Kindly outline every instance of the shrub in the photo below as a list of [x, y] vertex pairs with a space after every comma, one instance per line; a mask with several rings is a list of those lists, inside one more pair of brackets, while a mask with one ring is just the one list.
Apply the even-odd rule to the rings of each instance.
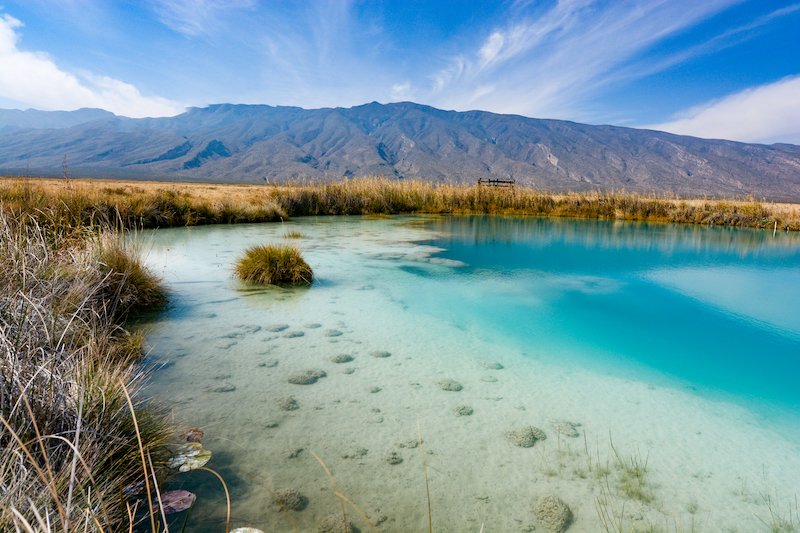
[[236, 276], [245, 281], [267, 285], [310, 285], [313, 278], [313, 273], [311, 268], [305, 261], [296, 247], [285, 245], [273, 245], [272, 244], [250, 247], [237, 262], [235, 269]]

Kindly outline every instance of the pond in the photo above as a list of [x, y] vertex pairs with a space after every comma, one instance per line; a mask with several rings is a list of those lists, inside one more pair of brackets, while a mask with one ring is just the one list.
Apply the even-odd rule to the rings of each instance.
[[[171, 293], [171, 307], [145, 328], [155, 370], [146, 393], [169, 405], [179, 423], [204, 429], [204, 446], [215, 454], [208, 466], [223, 475], [232, 496], [232, 527], [250, 526], [269, 531], [315, 530], [326, 516], [342, 512], [335, 491], [349, 499], [347, 514], [361, 531], [423, 531], [428, 529], [428, 483], [433, 531], [542, 531], [546, 521], [539, 498], [553, 495], [571, 507], [571, 532], [631, 530], [764, 531], [781, 524], [799, 524], [796, 494], [800, 491], [800, 240], [799, 235], [724, 228], [527, 218], [525, 217], [335, 217], [298, 219], [288, 223], [163, 229], [139, 235], [149, 266], [165, 279]], [[317, 276], [311, 288], [259, 288], [235, 281], [231, 266], [248, 246], [284, 241], [298, 246]], [[223, 531], [226, 499], [217, 480], [204, 471], [178, 475], [170, 485], [199, 493], [186, 531]], [[273, 500], [287, 488], [300, 492], [303, 510], [283, 511]], [[304, 371], [320, 371], [312, 384], [291, 384]]]

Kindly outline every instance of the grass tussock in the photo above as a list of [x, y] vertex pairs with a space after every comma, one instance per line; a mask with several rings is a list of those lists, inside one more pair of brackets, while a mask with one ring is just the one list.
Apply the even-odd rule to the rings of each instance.
[[[119, 241], [118, 235], [40, 223], [54, 213], [23, 213], [0, 204], [0, 404], [0, 531], [117, 531], [141, 517], [141, 505], [129, 516], [128, 504], [137, 507], [135, 494], [141, 493], [144, 479], [137, 433], [157, 476], [163, 471], [163, 445], [174, 433], [164, 417], [135, 394], [146, 376], [134, 363], [141, 355], [142, 337], [128, 333], [120, 324], [129, 313], [165, 299], [160, 285]], [[133, 395], [133, 412], [127, 400], [125, 388]]]
[[299, 249], [293, 246], [268, 244], [252, 247], [245, 251], [245, 255], [237, 261], [235, 268], [236, 276], [244, 281], [266, 285], [310, 285], [313, 279], [313, 273], [311, 268], [301, 255]]

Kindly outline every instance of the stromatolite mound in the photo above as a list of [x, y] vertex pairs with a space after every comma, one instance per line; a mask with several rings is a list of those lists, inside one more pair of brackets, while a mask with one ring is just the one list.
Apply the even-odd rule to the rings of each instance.
[[308, 385], [316, 383], [319, 379], [327, 376], [325, 371], [317, 369], [311, 369], [295, 373], [289, 376], [288, 381], [290, 383], [300, 385]]
[[445, 380], [440, 380], [437, 384], [442, 390], [447, 391], [460, 391], [464, 388], [460, 383], [454, 380], [450, 379], [443, 379]]
[[403, 459], [398, 453], [394, 452], [389, 452], [384, 458], [385, 462], [386, 462], [391, 465], [394, 465], [399, 464], [403, 462]]
[[338, 355], [331, 357], [331, 362], [339, 364], [346, 363], [350, 362], [354, 360], [353, 356], [348, 354], [338, 354]]
[[323, 518], [320, 522], [317, 529], [318, 533], [358, 533], [358, 529], [356, 529], [350, 521], [345, 519], [341, 514], [332, 514]]
[[300, 408], [299, 402], [292, 396], [287, 397], [283, 398], [277, 400], [278, 406], [281, 410], [286, 411], [291, 411], [296, 410]]
[[454, 413], [458, 416], [468, 416], [472, 415], [474, 411], [472, 407], [470, 406], [465, 405], [461, 405], [454, 408]]
[[573, 517], [570, 508], [558, 497], [551, 495], [539, 497], [534, 504], [533, 509], [535, 515], [540, 524], [549, 531], [556, 533], [564, 532], [568, 528], [572, 521]]
[[308, 504], [308, 499], [300, 493], [297, 489], [288, 488], [286, 489], [279, 489], [274, 492], [273, 497], [273, 502], [283, 510], [287, 510], [300, 511], [306, 508]]
[[580, 436], [580, 433], [577, 428], [582, 424], [573, 422], [566, 420], [553, 420], [551, 423], [554, 430], [558, 433], [571, 438], [576, 438]]
[[518, 430], [511, 431], [506, 434], [507, 439], [513, 444], [517, 446], [526, 448], [533, 447], [537, 441], [544, 440], [547, 438], [545, 432], [539, 428], [532, 426], [527, 426]]
[[377, 358], [386, 358], [391, 356], [391, 353], [387, 351], [383, 350], [376, 350], [376, 351], [369, 352], [371, 356]]

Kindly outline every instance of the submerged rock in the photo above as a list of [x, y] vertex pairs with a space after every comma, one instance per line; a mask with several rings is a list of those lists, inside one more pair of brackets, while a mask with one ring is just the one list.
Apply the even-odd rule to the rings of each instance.
[[292, 384], [303, 385], [308, 385], [316, 383], [318, 380], [327, 376], [325, 371], [317, 369], [311, 369], [291, 374], [288, 379], [288, 382]]
[[504, 367], [501, 363], [497, 362], [487, 361], [482, 361], [480, 364], [483, 368], [491, 370], [499, 370], [504, 368]]
[[340, 514], [332, 514], [323, 518], [320, 522], [317, 529], [317, 533], [357, 533], [358, 531], [349, 520], [347, 520]]
[[384, 459], [388, 464], [393, 465], [399, 464], [403, 462], [403, 458], [396, 452], [389, 452], [385, 457]]
[[353, 356], [348, 354], [338, 354], [338, 355], [331, 357], [331, 362], [339, 364], [346, 363], [350, 362], [354, 360]]
[[284, 455], [287, 459], [291, 459], [299, 457], [299, 456], [304, 450], [304, 448], [292, 448], [284, 450]]
[[226, 384], [220, 386], [211, 388], [210, 391], [216, 393], [222, 393], [231, 392], [236, 390], [235, 386], [231, 384]]
[[308, 499], [297, 490], [290, 488], [276, 490], [273, 495], [273, 502], [283, 510], [302, 511], [308, 504]]
[[576, 438], [580, 436], [580, 433], [577, 428], [581, 426], [581, 424], [565, 420], [553, 420], [551, 424], [554, 430], [558, 433], [571, 438]]
[[325, 332], [325, 336], [330, 337], [337, 337], [342, 335], [343, 334], [340, 330], [334, 329], [330, 329]]
[[278, 407], [282, 410], [287, 411], [291, 411], [296, 410], [300, 408], [299, 402], [292, 396], [282, 398], [277, 401]]
[[399, 443], [398, 442], [398, 447], [403, 448], [417, 448], [419, 444], [419, 440], [413, 439], [415, 440], [410, 440], [405, 442]]
[[375, 386], [374, 386], [369, 389], [370, 394], [371, 393], [377, 393], [381, 391], [382, 390], [381, 387]]
[[322, 324], [318, 323], [308, 323], [310, 324], [305, 324], [304, 327], [308, 329], [316, 329], [322, 327]]
[[507, 439], [513, 444], [520, 447], [533, 447], [537, 441], [545, 440], [547, 437], [544, 431], [539, 428], [532, 426], [528, 426], [517, 430], [508, 432], [506, 435]]
[[568, 528], [572, 521], [573, 517], [570, 508], [558, 497], [551, 495], [539, 497], [533, 507], [534, 514], [541, 525], [549, 531], [555, 533], [562, 533]]
[[345, 374], [352, 374], [354, 373], [356, 369], [353, 367], [348, 367], [350, 368], [346, 368], [343, 372]]
[[293, 331], [285, 333], [283, 335], [284, 338], [297, 338], [302, 337], [306, 334], [302, 331]]
[[470, 406], [464, 405], [460, 405], [462, 406], [458, 406], [454, 409], [454, 413], [458, 416], [468, 416], [472, 415], [474, 411], [472, 407]]
[[266, 331], [275, 333], [284, 331], [290, 327], [288, 324], [277, 324], [279, 325], [274, 325], [266, 328]]
[[342, 455], [342, 459], [357, 459], [367, 455], [369, 449], [363, 448], [357, 448], [347, 452]]
[[446, 379], [444, 380], [440, 380], [437, 384], [442, 390], [449, 391], [460, 391], [464, 388], [460, 383], [454, 380], [450, 379]]
[[370, 354], [371, 356], [377, 358], [386, 358], [391, 356], [391, 352], [381, 350], [371, 351]]

